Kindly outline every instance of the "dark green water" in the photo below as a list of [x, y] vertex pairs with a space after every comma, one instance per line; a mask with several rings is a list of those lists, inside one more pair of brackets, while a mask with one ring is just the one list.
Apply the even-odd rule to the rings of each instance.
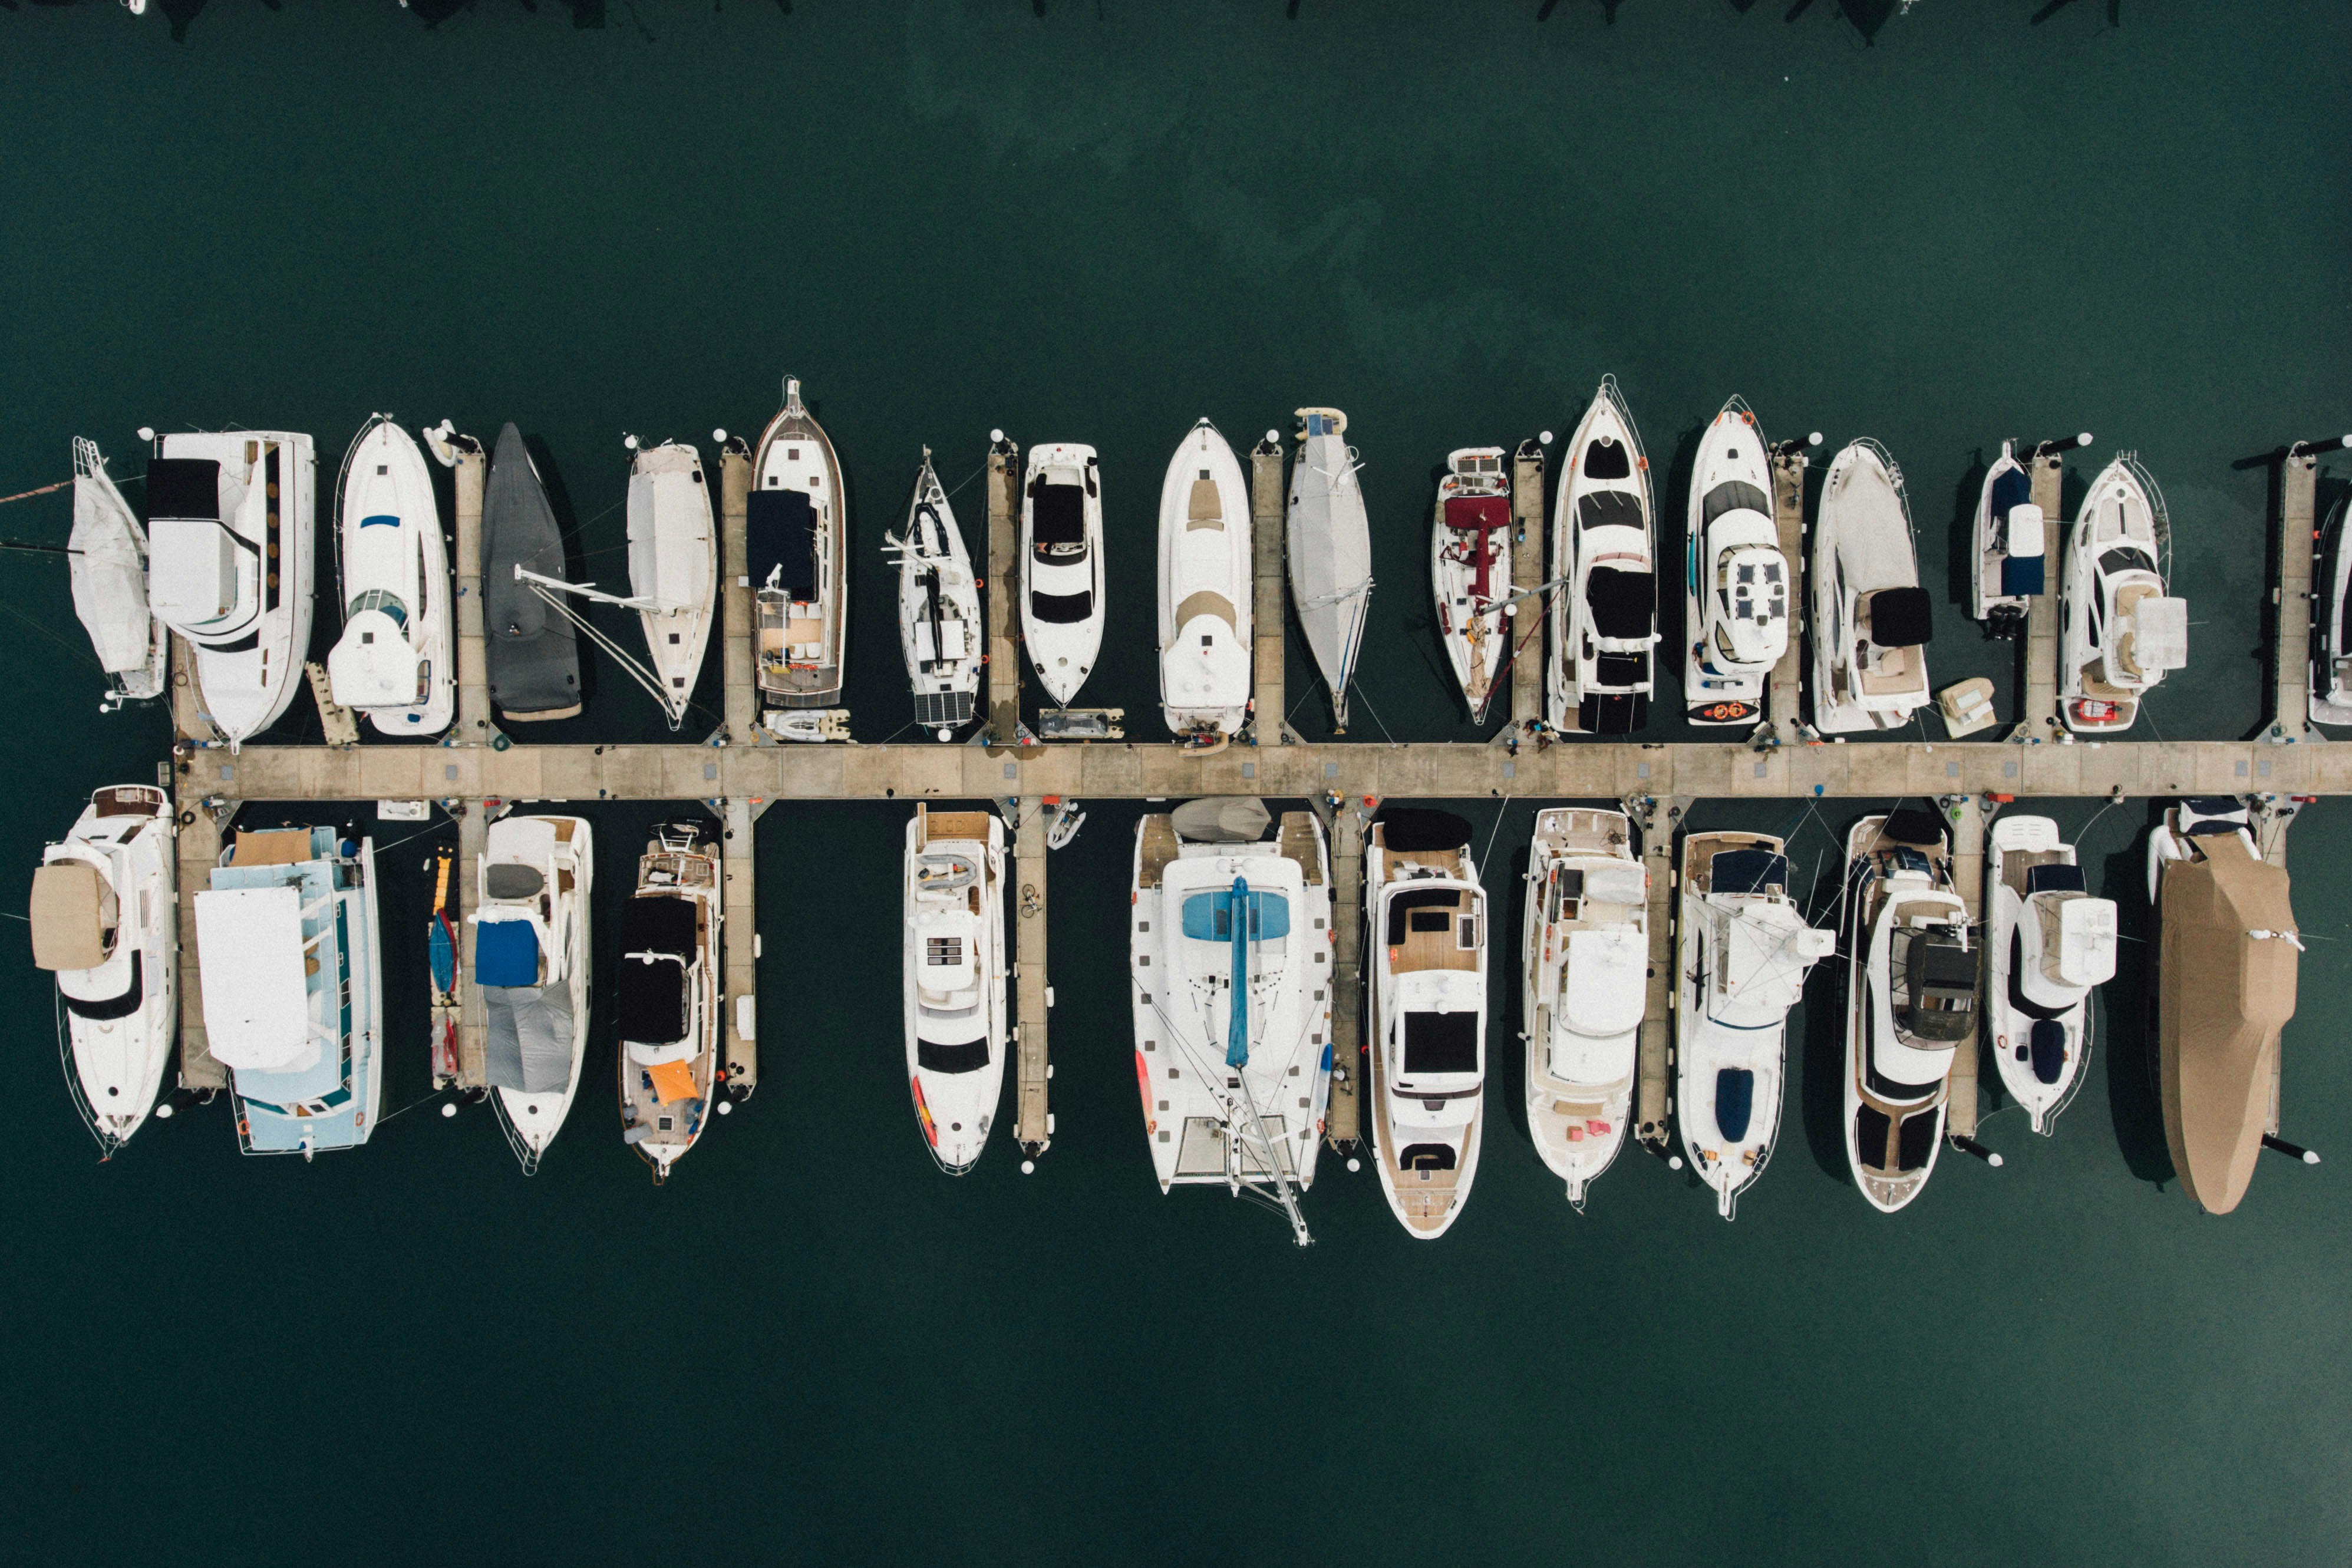
[[[1030, 4], [435, 6], [436, 28], [390, 4], [210, 4], [133, 21], [110, 4], [0, 14], [0, 494], [56, 480], [79, 433], [136, 473], [138, 424], [311, 430], [328, 471], [369, 411], [533, 434], [589, 572], [621, 575], [622, 435], [755, 431], [798, 372], [845, 459], [858, 537], [851, 706], [876, 740], [906, 712], [878, 548], [928, 443], [951, 486], [980, 466], [987, 429], [1100, 448], [1110, 517], [1111, 632], [1087, 694], [1156, 734], [1149, 543], [1165, 455], [1202, 412], [1241, 443], [1307, 402], [1348, 408], [1375, 518], [1377, 592], [1359, 734], [1467, 738], [1429, 634], [1423, 562], [1433, 471], [1448, 448], [1569, 429], [1604, 371], [1622, 381], [1675, 516], [1699, 426], [1735, 391], [1779, 434], [1875, 434], [1905, 465], [1931, 583], [2000, 437], [2096, 432], [2077, 485], [2118, 445], [2137, 448], [2171, 499], [2196, 664], [2147, 706], [2150, 737], [2243, 736], [2259, 723], [2268, 450], [2347, 425], [2346, 12], [2338, 5], [2178, 6], [1936, 0], [1865, 35], [1884, 5], [1667, 4], [1473, 5]], [[100, 1168], [59, 1086], [46, 990], [17, 938], [0, 935], [0, 986], [23, 1091], [0, 1304], [9, 1363], [0, 1452], [12, 1559], [32, 1562], [1500, 1561], [2323, 1563], [2352, 1557], [2344, 1180], [2352, 1073], [2332, 1036], [2352, 987], [2336, 805], [2295, 830], [2296, 906], [2312, 940], [2287, 1058], [2287, 1129], [2338, 1163], [2264, 1168], [2237, 1215], [2208, 1219], [2174, 1188], [2138, 1054], [2107, 1040], [2053, 1140], [2004, 1111], [1986, 1124], [2005, 1170], [1954, 1157], [1899, 1218], [1869, 1212], [1838, 1157], [1826, 988], [1791, 1031], [1798, 1072], [1777, 1160], [1728, 1228], [1687, 1179], [1629, 1153], [1576, 1218], [1516, 1122], [1517, 1051], [1497, 1050], [1491, 1148], [1465, 1218], [1436, 1247], [1408, 1241], [1366, 1177], [1330, 1165], [1306, 1205], [1319, 1245], [1294, 1253], [1275, 1219], [1206, 1192], [1157, 1195], [1135, 1112], [1118, 922], [1135, 808], [1104, 803], [1053, 867], [1057, 1134], [1031, 1178], [1001, 1143], [965, 1182], [932, 1171], [906, 1102], [895, 992], [898, 807], [780, 806], [761, 824], [763, 1087], [657, 1193], [616, 1140], [606, 1048], [542, 1174], [522, 1181], [486, 1113], [404, 1114], [362, 1154], [304, 1166], [240, 1159], [219, 1108], [159, 1124]], [[0, 863], [28, 867], [93, 786], [149, 777], [167, 737], [160, 715], [100, 718], [60, 571], [0, 559], [0, 656], [16, 675]], [[2050, 805], [2135, 930], [2144, 806]], [[391, 960], [421, 973], [422, 840], [385, 854]], [[658, 736], [654, 706], [609, 673], [563, 739]], [[1696, 822], [1794, 831], [1801, 863], [1833, 843], [1794, 803], [1700, 807]], [[396, 996], [391, 1107], [426, 1093], [420, 995]], [[2011, 673], [1947, 602], [1935, 674]], [[654, 810], [591, 806], [613, 886]], [[1520, 869], [1531, 811], [1511, 801], [1486, 863], [1497, 888]], [[62, 495], [0, 509], [0, 534], [63, 538]], [[2105, 1010], [2117, 1042], [2138, 1037], [2134, 948]], [[1499, 1043], [1508, 1045], [1512, 966], [1496, 966]]]

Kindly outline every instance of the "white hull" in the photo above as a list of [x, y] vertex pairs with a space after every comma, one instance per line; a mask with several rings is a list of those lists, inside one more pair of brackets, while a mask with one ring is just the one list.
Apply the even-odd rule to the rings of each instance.
[[1516, 620], [1505, 612], [1504, 602], [1514, 592], [1510, 482], [1502, 448], [1461, 449], [1449, 455], [1447, 473], [1440, 482], [1432, 522], [1431, 574], [1440, 640], [1474, 723], [1484, 723], [1510, 642]]
[[[658, 1186], [709, 1128], [720, 1080], [722, 916], [719, 868], [714, 846], [701, 840], [699, 823], [661, 824], [640, 860], [635, 892], [622, 909], [616, 1031], [620, 1038], [619, 1096], [625, 1139], [646, 1161]], [[677, 1031], [674, 1040], [633, 1040], [631, 1019], [639, 1009], [661, 1013], [665, 1033]], [[686, 906], [691, 918], [669, 909], [653, 913], [636, 906], [650, 903]], [[634, 1002], [628, 992], [633, 985], [647, 988], [647, 996]], [[684, 1016], [667, 1010], [675, 1000]]]
[[973, 717], [982, 672], [986, 631], [969, 552], [946, 494], [934, 471], [927, 450], [916, 484], [903, 539], [887, 541], [898, 559], [898, 629], [917, 719], [944, 743]]
[[1624, 1145], [1635, 1080], [1640, 1029], [1646, 1003], [1647, 930], [1646, 876], [1636, 852], [1631, 821], [1616, 811], [1554, 809], [1538, 812], [1528, 873], [1522, 951], [1522, 1017], [1526, 1021], [1527, 1112], [1531, 1138], [1547, 1167], [1564, 1183], [1569, 1202], [1581, 1209], [1590, 1185], [1608, 1169]]
[[1083, 444], [1057, 444], [1034, 447], [1029, 452], [1023, 500], [1021, 624], [1028, 656], [1046, 694], [1066, 708], [1082, 686], [1097, 657], [1105, 626], [1105, 580], [1098, 466], [1094, 448]]
[[1556, 728], [1622, 734], [1641, 727], [1654, 685], [1656, 641], [1655, 512], [1648, 462], [1612, 377], [1605, 378], [1569, 443], [1552, 519], [1550, 579], [1565, 583], [1551, 598], [1546, 717]]
[[160, 696], [167, 677], [168, 632], [149, 611], [147, 537], [109, 475], [95, 443], [79, 437], [72, 445], [76, 471], [73, 528], [68, 540], [70, 585], [76, 610], [112, 687], [104, 706]]
[[784, 406], [765, 428], [754, 455], [751, 507], [764, 510], [774, 503], [756, 497], [785, 494], [807, 499], [806, 533], [787, 552], [793, 559], [782, 573], [753, 559], [757, 646], [756, 680], [767, 706], [793, 708], [827, 708], [837, 703], [844, 681], [848, 606], [845, 498], [838, 458], [827, 435], [803, 405], [797, 380], [787, 380]]
[[431, 737], [447, 728], [455, 716], [454, 635], [448, 550], [423, 453], [410, 434], [384, 415], [374, 415], [355, 439], [344, 462], [340, 487], [339, 532], [344, 632], [327, 661], [335, 702], [362, 713], [376, 732], [394, 737]]
[[[1986, 851], [1984, 1028], [2003, 1088], [2028, 1113], [2032, 1132], [2046, 1134], [2078, 1089], [2090, 1054], [2090, 986], [2112, 975], [2116, 918], [2112, 902], [2086, 897], [2074, 848], [2061, 841], [2055, 823], [2044, 817], [2004, 815], [1991, 825]], [[2061, 908], [2082, 920], [2097, 955], [2087, 955], [2098, 977], [2079, 985], [2059, 981], [2047, 969], [2044, 943], [2062, 939]], [[2035, 892], [2035, 883], [2047, 883], [2053, 891]]]
[[2315, 607], [2320, 618], [2315, 639], [2308, 711], [2313, 722], [2352, 727], [2352, 626], [2347, 626], [2347, 611], [2352, 611], [2352, 549], [2347, 549], [2346, 518], [2352, 510], [2342, 498], [2333, 507], [2326, 530], [2328, 545], [2324, 584]]
[[2023, 627], [2030, 593], [2011, 591], [2007, 580], [2013, 554], [2008, 547], [2013, 542], [2028, 547], [2015, 553], [2016, 565], [2036, 575], [2042, 570], [2043, 524], [2040, 509], [2031, 502], [2031, 476], [2026, 467], [2014, 456], [2013, 443], [2004, 441], [2000, 456], [1990, 466], [1979, 493], [1973, 528], [1974, 569], [1970, 577], [1970, 613], [1979, 622], [1998, 622], [1991, 629], [2011, 636]]
[[1913, 600], [1919, 586], [1915, 540], [1900, 472], [1874, 441], [1851, 443], [1833, 459], [1825, 479], [1817, 519], [1811, 577], [1814, 727], [1827, 734], [1895, 728], [1908, 723], [1930, 696], [1924, 643], [1892, 645], [1876, 643], [1874, 631], [1893, 636], [1910, 633], [1870, 622], [1873, 610], [1880, 610], [1880, 622], [1891, 619], [1873, 596], [1893, 591], [1912, 591], [1897, 597]]
[[[493, 1107], [526, 1174], [532, 1174], [567, 1119], [580, 1085], [592, 1019], [593, 840], [592, 824], [578, 817], [508, 817], [489, 826], [480, 861], [477, 923], [511, 910], [538, 924], [544, 952], [562, 960], [542, 983], [563, 985], [572, 1013], [571, 1070], [561, 1088], [535, 1090], [494, 1084]], [[531, 867], [542, 880], [540, 893], [508, 901], [492, 895], [493, 869], [503, 863]]]
[[719, 561], [711, 498], [698, 449], [688, 444], [667, 443], [635, 455], [627, 492], [627, 531], [631, 590], [648, 651], [648, 662], [671, 729], [679, 728], [689, 707], [707, 651], [718, 583]]
[[1223, 435], [1204, 418], [1188, 433], [1167, 467], [1160, 504], [1159, 569], [1159, 640], [1163, 719], [1172, 734], [1234, 735], [1248, 719], [1253, 674], [1253, 533], [1248, 490], [1240, 464]]
[[1368, 517], [1358, 477], [1356, 453], [1343, 442], [1346, 418], [1332, 409], [1299, 410], [1307, 430], [1292, 459], [1286, 516], [1286, 564], [1291, 597], [1308, 649], [1332, 695], [1336, 731], [1346, 732], [1347, 693], [1360, 650], [1362, 630], [1372, 589]]
[[2146, 472], [2126, 455], [2116, 458], [2093, 482], [2067, 538], [2061, 584], [2060, 715], [2069, 731], [2089, 735], [2117, 735], [2132, 727], [2142, 703], [2168, 670], [2185, 663], [2186, 610], [2179, 601], [2165, 599], [2168, 558], [2168, 528], [2160, 497]]
[[907, 828], [903, 867], [902, 1001], [906, 1063], [918, 1124], [934, 1161], [949, 1175], [966, 1174], [983, 1153], [1000, 1107], [1008, 1040], [1003, 872], [1004, 824], [992, 812], [937, 812], [919, 805]]
[[1768, 443], [1751, 411], [1737, 397], [1730, 399], [1706, 429], [1695, 458], [1685, 522], [1685, 701], [1687, 722], [1706, 726], [1749, 725], [1762, 718], [1766, 687], [1790, 635], [1799, 596], [1792, 565], [1780, 551]]

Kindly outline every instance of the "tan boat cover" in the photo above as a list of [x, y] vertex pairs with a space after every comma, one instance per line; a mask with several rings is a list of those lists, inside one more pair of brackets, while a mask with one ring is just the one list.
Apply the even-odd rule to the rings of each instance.
[[40, 969], [72, 971], [96, 967], [107, 960], [107, 936], [117, 924], [117, 897], [96, 866], [81, 861], [60, 861], [41, 865], [35, 873], [29, 912], [35, 962]]
[[2198, 837], [2203, 858], [2167, 862], [2160, 893], [2159, 1049], [2163, 1113], [2169, 1153], [2183, 1186], [2202, 1208], [2218, 1215], [2234, 1209], [2247, 1188], [2267, 1125], [2272, 1082], [2283, 1028], [2294, 1013], [2299, 952], [2284, 936], [2295, 932], [2287, 871], [2253, 858], [2235, 834]]

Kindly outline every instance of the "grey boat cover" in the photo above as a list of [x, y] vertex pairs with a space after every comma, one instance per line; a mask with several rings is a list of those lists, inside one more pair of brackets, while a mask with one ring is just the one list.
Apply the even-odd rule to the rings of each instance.
[[512, 720], [571, 717], [581, 710], [580, 667], [573, 625], [528, 584], [515, 580], [516, 565], [550, 577], [562, 578], [565, 568], [561, 535], [544, 490], [517, 426], [510, 422], [500, 430], [487, 483], [482, 518], [483, 595], [488, 695], [500, 714]]
[[557, 984], [545, 987], [482, 987], [487, 1026], [487, 1079], [491, 1086], [526, 1093], [558, 1093], [569, 1084], [572, 1068], [573, 1023], [568, 985]]
[[1347, 688], [1356, 662], [1371, 587], [1369, 521], [1352, 460], [1340, 435], [1318, 432], [1307, 437], [1294, 455], [1286, 523], [1287, 567], [1291, 594], [1308, 648], [1333, 696], [1336, 723], [1344, 730], [1347, 713]]
[[1272, 819], [1262, 801], [1255, 798], [1209, 798], [1187, 801], [1172, 812], [1172, 824], [1181, 840], [1195, 842], [1254, 843], [1262, 838]]

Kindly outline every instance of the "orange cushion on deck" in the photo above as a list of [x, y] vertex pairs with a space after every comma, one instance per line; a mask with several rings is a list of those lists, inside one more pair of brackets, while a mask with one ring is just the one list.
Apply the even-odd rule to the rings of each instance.
[[647, 1069], [656, 1094], [662, 1103], [668, 1103], [698, 1097], [692, 1061], [677, 1061], [655, 1064]]

